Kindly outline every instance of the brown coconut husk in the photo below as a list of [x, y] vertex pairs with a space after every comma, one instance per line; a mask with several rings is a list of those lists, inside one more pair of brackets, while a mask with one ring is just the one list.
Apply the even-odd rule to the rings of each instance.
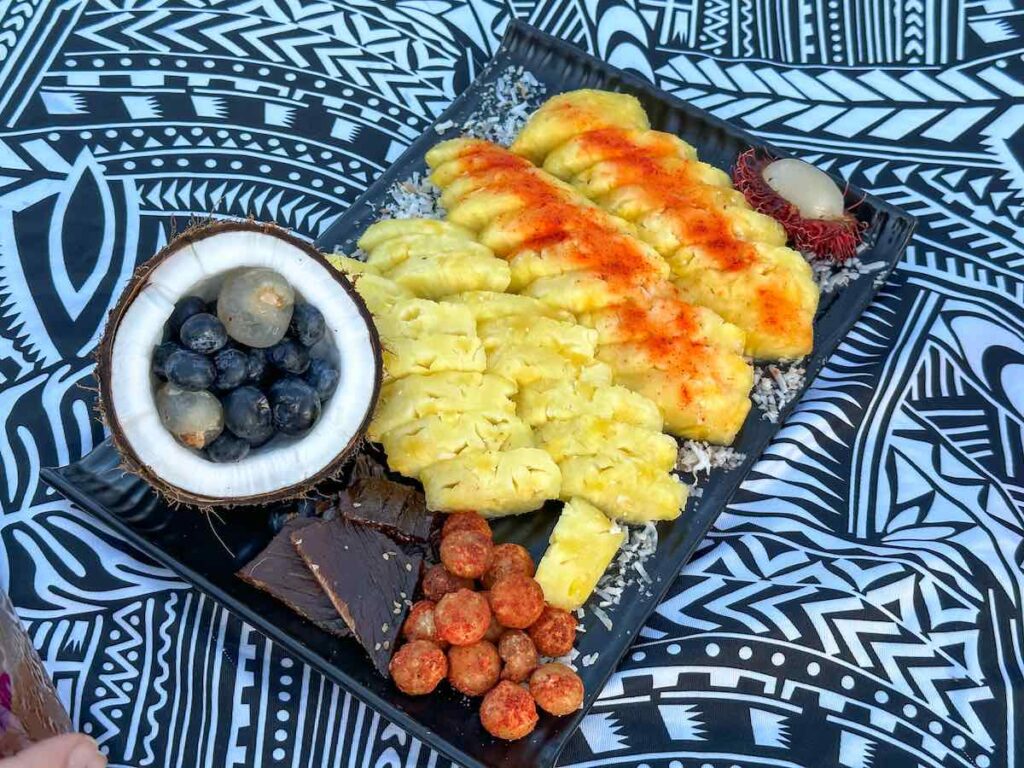
[[[109, 313], [102, 338], [95, 352], [98, 389], [97, 406], [98, 416], [109, 429], [112, 442], [119, 455], [123, 470], [143, 479], [171, 504], [190, 506], [206, 511], [239, 506], [262, 506], [287, 500], [305, 498], [321, 483], [338, 478], [345, 472], [349, 459], [361, 449], [382, 382], [383, 368], [380, 342], [370, 313], [348, 277], [332, 267], [326, 259], [315, 247], [276, 224], [251, 220], [206, 220], [192, 222], [189, 227], [177, 235], [151, 258], [137, 267], [117, 303]], [[324, 468], [314, 474], [267, 494], [227, 498], [197, 495], [168, 483], [161, 478], [155, 469], [142, 462], [125, 436], [111, 403], [113, 343], [121, 322], [127, 310], [147, 285], [150, 273], [158, 266], [181, 250], [211, 236], [232, 231], [255, 231], [281, 239], [298, 248], [307, 256], [325, 267], [338, 285], [354, 302], [369, 329], [374, 356], [376, 373], [370, 405], [357, 431]]]

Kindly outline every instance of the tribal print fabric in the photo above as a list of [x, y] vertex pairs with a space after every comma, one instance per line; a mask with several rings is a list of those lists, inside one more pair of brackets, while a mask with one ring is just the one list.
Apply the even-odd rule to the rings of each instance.
[[105, 316], [133, 269], [194, 217], [210, 214], [273, 219], [313, 239], [451, 102], [492, 54], [512, 15], [554, 33], [903, 207], [920, 219], [917, 235], [900, 266], [826, 367], [647, 626], [561, 759], [563, 766], [937, 768], [1001, 768], [1024, 764], [1024, 188], [1024, 2], [1020, 0], [596, 0], [580, 1], [332, 0], [0, 0], [0, 586], [9, 592], [78, 727], [95, 736], [115, 767], [444, 766], [444, 761], [172, 574], [144, 558], [104, 525], [69, 506], [39, 480], [39, 468], [77, 460], [104, 437], [93, 416], [92, 358]]

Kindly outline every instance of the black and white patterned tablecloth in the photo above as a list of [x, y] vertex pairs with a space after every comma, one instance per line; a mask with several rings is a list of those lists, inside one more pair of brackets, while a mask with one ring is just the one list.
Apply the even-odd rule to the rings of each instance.
[[918, 235], [900, 267], [830, 363], [642, 634], [563, 757], [563, 765], [667, 768], [1001, 766], [1024, 764], [1024, 249], [1021, 236], [1024, 141], [1024, 2], [1017, 0], [629, 0], [336, 2], [307, 0], [1, 0], [0, 13], [0, 586], [10, 592], [79, 727], [95, 736], [116, 766], [435, 766], [444, 761], [165, 570], [156, 566], [40, 483], [38, 468], [75, 460], [103, 437], [91, 414], [91, 358], [105, 314], [136, 263], [150, 255], [195, 211], [271, 218], [314, 238], [464, 88], [494, 49], [509, 16], [524, 18], [849, 178], [920, 217]]

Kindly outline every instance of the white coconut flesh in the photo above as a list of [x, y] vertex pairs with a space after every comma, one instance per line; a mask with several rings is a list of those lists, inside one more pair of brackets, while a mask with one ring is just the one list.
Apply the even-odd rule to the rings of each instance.
[[[325, 469], [347, 448], [373, 406], [378, 373], [374, 344], [366, 319], [353, 299], [338, 283], [325, 264], [319, 263], [293, 244], [266, 232], [228, 229], [182, 247], [157, 266], [147, 277], [147, 284], [125, 312], [113, 339], [109, 397], [122, 435], [142, 463], [167, 484], [195, 496], [227, 500], [266, 495], [302, 483]], [[323, 404], [321, 415], [309, 432], [297, 437], [278, 436], [237, 463], [213, 463], [178, 443], [160, 421], [154, 395], [160, 382], [151, 374], [152, 357], [176, 301], [187, 295], [197, 294], [208, 300], [214, 298], [227, 273], [237, 269], [257, 267], [273, 269], [287, 279], [300, 299], [318, 308], [325, 318], [326, 335], [314, 350], [336, 362], [341, 376], [335, 394]]]
[[778, 195], [797, 208], [802, 216], [809, 219], [838, 219], [844, 215], [845, 206], [843, 193], [830, 176], [809, 163], [793, 158], [784, 158], [770, 163], [763, 169], [762, 174], [766, 182]]

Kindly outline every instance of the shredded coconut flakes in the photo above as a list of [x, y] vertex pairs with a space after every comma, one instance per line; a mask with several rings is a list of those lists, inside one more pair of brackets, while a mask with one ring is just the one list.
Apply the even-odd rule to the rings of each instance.
[[[484, 96], [478, 109], [459, 127], [462, 134], [488, 140], [506, 147], [510, 145], [530, 115], [541, 103], [546, 89], [533, 74], [520, 67], [512, 67], [498, 77], [493, 89]], [[416, 172], [407, 179], [396, 183], [388, 191], [388, 201], [380, 208], [380, 218], [419, 218], [442, 219], [446, 212], [440, 204], [440, 190], [422, 172]], [[458, 125], [453, 121], [447, 120], [433, 126], [436, 133], [443, 134]]]
[[827, 294], [844, 287], [860, 277], [880, 271], [886, 266], [884, 261], [865, 263], [857, 256], [841, 264], [837, 264], [817, 257], [812, 254], [804, 253], [805, 257], [811, 266], [813, 279], [823, 294]]
[[446, 213], [439, 203], [440, 191], [426, 176], [416, 171], [410, 178], [395, 184], [388, 190], [389, 201], [384, 203], [380, 212], [382, 219], [399, 218], [419, 218], [442, 219]]
[[561, 657], [541, 657], [540, 661], [542, 663], [556, 662], [561, 663], [577, 672], [578, 668], [575, 662], [580, 655], [579, 650], [574, 647], [569, 653]]
[[[619, 605], [626, 590], [632, 583], [640, 583], [643, 589], [653, 582], [646, 569], [645, 563], [656, 552], [658, 544], [658, 531], [653, 521], [640, 526], [627, 527], [627, 537], [617, 555], [600, 580], [594, 591], [594, 596], [600, 601], [595, 605], [590, 606], [587, 610], [610, 631], [613, 627], [613, 623], [606, 610]], [[582, 609], [577, 615], [582, 616]]]
[[691, 440], [680, 441], [676, 469], [681, 473], [690, 474], [696, 479], [699, 473], [709, 474], [712, 470], [720, 468], [731, 469], [738, 467], [747, 457], [742, 453], [729, 446], [712, 445], [705, 441]]
[[799, 395], [804, 385], [806, 369], [797, 362], [760, 365], [754, 365], [754, 384], [751, 393], [752, 402], [762, 411], [762, 418], [777, 424], [782, 409], [790, 402]]
[[484, 96], [479, 107], [461, 127], [462, 132], [467, 135], [488, 140], [505, 147], [510, 145], [530, 115], [540, 104], [546, 92], [545, 88], [533, 74], [521, 67], [510, 68], [497, 79], [493, 89]]

